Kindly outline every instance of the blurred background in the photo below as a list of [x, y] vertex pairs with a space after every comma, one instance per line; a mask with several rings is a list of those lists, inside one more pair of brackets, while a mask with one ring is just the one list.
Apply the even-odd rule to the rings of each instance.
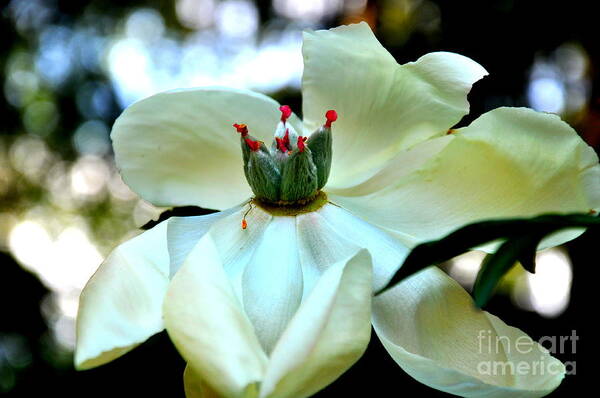
[[[600, 54], [590, 1], [561, 2], [501, 0], [481, 1], [385, 0], [176, 0], [121, 1], [11, 0], [0, 4], [0, 394], [12, 397], [49, 396], [183, 396], [181, 377], [184, 364], [162, 333], [124, 357], [98, 369], [78, 373], [73, 370], [74, 324], [80, 290], [105, 256], [115, 245], [136, 234], [141, 226], [162, 212], [141, 200], [123, 184], [114, 166], [109, 135], [112, 123], [126, 105], [152, 94], [172, 88], [212, 85], [252, 88], [270, 95], [300, 111], [301, 31], [306, 28], [324, 28], [362, 20], [369, 23], [384, 46], [403, 64], [433, 50], [455, 51], [477, 60], [491, 75], [475, 85], [470, 97], [472, 114], [460, 123], [464, 125], [483, 112], [499, 106], [525, 106], [562, 115], [590, 145], [600, 148]], [[516, 267], [486, 309], [538, 339], [543, 336], [569, 336], [575, 329], [580, 339], [576, 349], [583, 353], [589, 345], [583, 325], [585, 303], [582, 285], [591, 250], [598, 237], [588, 233], [566, 247], [540, 254], [537, 275], [527, 275]], [[356, 396], [356, 391], [367, 388], [373, 396], [412, 394], [447, 396], [420, 385], [403, 373], [374, 338], [364, 359], [317, 397]], [[471, 252], [446, 265], [447, 270], [467, 287], [471, 286], [481, 255]], [[582, 356], [569, 352], [556, 355], [562, 360], [580, 362], [578, 374], [569, 376], [552, 397], [573, 396], [586, 374]]]

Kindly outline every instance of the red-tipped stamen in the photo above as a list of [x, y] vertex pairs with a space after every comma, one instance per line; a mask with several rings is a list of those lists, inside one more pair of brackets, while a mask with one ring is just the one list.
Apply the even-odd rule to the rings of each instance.
[[247, 124], [238, 124], [236, 123], [232, 125], [234, 126], [232, 127], [236, 128], [236, 131], [241, 134], [242, 137], [246, 137], [248, 134]]
[[253, 208], [252, 204], [250, 204], [248, 210], [244, 213], [241, 224], [243, 230], [245, 230], [247, 228], [248, 224], [246, 220], [246, 217]]
[[279, 109], [281, 112], [281, 121], [285, 123], [290, 116], [291, 116], [292, 112], [291, 108], [287, 105], [283, 105], [279, 107]]
[[305, 137], [299, 136], [297, 141], [297, 145], [300, 152], [302, 152], [304, 151], [306, 146], [305, 143], [308, 137]]
[[328, 110], [325, 115], [326, 119], [325, 127], [331, 128], [331, 124], [337, 120], [338, 116], [336, 111], [334, 110]]
[[245, 141], [248, 146], [251, 150], [255, 152], [259, 150], [261, 142], [259, 141], [255, 141], [249, 138], [245, 138]]

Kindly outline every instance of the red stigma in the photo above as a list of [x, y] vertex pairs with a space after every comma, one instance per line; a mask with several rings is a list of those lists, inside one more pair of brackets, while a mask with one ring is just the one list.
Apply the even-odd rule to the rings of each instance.
[[260, 146], [260, 141], [255, 141], [251, 139], [247, 138], [245, 138], [245, 141], [248, 146], [251, 150], [255, 152], [259, 150]]
[[325, 127], [331, 128], [331, 124], [336, 121], [338, 116], [336, 111], [334, 110], [328, 110], [325, 115], [326, 119]]
[[291, 108], [287, 105], [283, 105], [279, 107], [279, 109], [281, 112], [281, 121], [285, 123], [292, 113], [292, 112]]
[[284, 135], [283, 141], [286, 147], [289, 148], [290, 144], [289, 133], [289, 129], [286, 129], [286, 131]]
[[305, 137], [299, 136], [297, 141], [297, 145], [300, 152], [302, 152], [305, 150], [306, 144], [305, 146], [305, 141], [306, 141], [308, 137]]
[[247, 227], [247, 223], [246, 219], [242, 219], [241, 225], [243, 230], [245, 230]]
[[289, 151], [290, 145], [289, 133], [289, 129], [286, 129], [286, 130], [285, 134], [283, 138], [276, 137], [276, 142], [279, 150], [284, 153]]
[[247, 124], [238, 124], [236, 123], [232, 125], [234, 126], [232, 127], [236, 128], [236, 131], [241, 134], [242, 137], [246, 137], [248, 134]]
[[277, 146], [280, 151], [284, 153], [287, 152], [287, 149], [284, 143], [284, 140], [278, 137], [274, 138], [276, 139]]

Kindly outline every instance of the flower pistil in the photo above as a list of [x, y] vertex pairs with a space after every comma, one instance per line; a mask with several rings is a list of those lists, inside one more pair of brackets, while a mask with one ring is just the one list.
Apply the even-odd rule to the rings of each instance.
[[298, 135], [288, 120], [292, 113], [291, 107], [284, 105], [279, 108], [281, 112], [281, 117], [276, 129], [273, 143], [270, 150], [260, 141], [250, 135], [246, 124], [237, 124], [233, 125], [241, 135], [244, 170], [248, 182], [255, 196], [255, 200], [282, 206], [292, 206], [301, 203], [306, 203], [314, 198], [327, 181], [331, 165], [332, 149], [331, 124], [337, 119], [337, 112], [331, 109], [325, 113], [326, 122], [309, 137]]

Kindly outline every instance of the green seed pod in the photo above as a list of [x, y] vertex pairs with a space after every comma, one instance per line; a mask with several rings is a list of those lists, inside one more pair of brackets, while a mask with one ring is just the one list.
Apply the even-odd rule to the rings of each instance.
[[281, 174], [284, 165], [285, 164], [290, 156], [290, 152], [284, 152], [277, 150], [271, 152], [271, 155], [275, 162]]
[[248, 133], [248, 129], [246, 124], [237, 124], [233, 124], [233, 128], [234, 126], [239, 134], [240, 132], [240, 142], [243, 160], [243, 167], [246, 178], [248, 181], [248, 167], [247, 167], [251, 150], [249, 145], [247, 144], [246, 139], [250, 139], [251, 142], [257, 141], [257, 139]]
[[244, 168], [247, 180], [256, 198], [262, 200], [276, 203], [279, 199], [279, 193], [281, 181], [281, 175], [278, 168], [269, 151], [262, 142], [246, 138], [245, 143], [249, 149], [248, 156], [248, 161], [245, 163]]
[[280, 107], [281, 118], [277, 126], [274, 139], [270, 150], [260, 141], [249, 135], [247, 126], [243, 124], [234, 124], [235, 129], [241, 134], [241, 144], [243, 157], [244, 171], [247, 180], [257, 200], [270, 203], [277, 206], [294, 206], [299, 204], [303, 205], [315, 199], [319, 191], [326, 183], [329, 175], [332, 159], [332, 138], [331, 125], [337, 118], [337, 113], [332, 110], [326, 112], [326, 123], [313, 134], [308, 142], [306, 137], [298, 136], [292, 125], [287, 123], [288, 118], [293, 114], [289, 106], [284, 105]]
[[317, 176], [318, 180], [317, 189], [321, 189], [326, 183], [328, 179], [330, 171], [332, 159], [332, 139], [331, 128], [322, 126], [311, 135], [306, 144], [312, 153], [313, 161], [317, 169]]
[[317, 192], [317, 169], [313, 161], [313, 157], [309, 148], [305, 146], [303, 137], [298, 137], [297, 143], [298, 149], [292, 152], [283, 164], [281, 176], [281, 183], [280, 200], [286, 202], [295, 202], [313, 197]]

